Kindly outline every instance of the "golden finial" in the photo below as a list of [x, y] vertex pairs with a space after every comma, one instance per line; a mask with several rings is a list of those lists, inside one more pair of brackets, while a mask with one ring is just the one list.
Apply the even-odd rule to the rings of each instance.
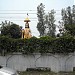
[[28, 17], [29, 16], [27, 12], [27, 17], [24, 21], [25, 22], [30, 22], [29, 18]]

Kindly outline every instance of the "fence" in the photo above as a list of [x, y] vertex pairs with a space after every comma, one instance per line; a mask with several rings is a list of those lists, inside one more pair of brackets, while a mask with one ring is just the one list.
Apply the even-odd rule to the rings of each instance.
[[6, 66], [17, 70], [20, 71], [24, 71], [28, 68], [44, 67], [52, 68], [51, 69], [51, 71], [57, 72], [62, 71], [73, 71], [73, 69], [75, 66], [75, 53], [70, 54], [66, 55], [60, 54], [49, 54], [51, 53], [40, 55], [42, 54], [37, 53], [37, 54], [23, 55], [20, 53], [13, 53], [15, 54], [10, 54], [6, 56], [0, 56], [0, 65]]

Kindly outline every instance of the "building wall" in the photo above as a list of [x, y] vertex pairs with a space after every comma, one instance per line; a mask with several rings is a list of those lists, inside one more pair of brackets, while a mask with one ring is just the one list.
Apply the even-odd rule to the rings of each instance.
[[75, 67], [75, 53], [67, 55], [59, 54], [61, 55], [55, 54], [56, 55], [50, 54], [42, 54], [44, 55], [38, 54], [24, 55], [23, 55], [19, 53], [17, 54], [10, 55], [4, 56], [0, 56], [0, 65], [6, 66], [17, 70], [20, 71], [24, 71], [28, 68], [43, 67], [48, 67], [52, 69], [50, 70], [56, 72], [63, 71], [73, 71], [73, 67]]

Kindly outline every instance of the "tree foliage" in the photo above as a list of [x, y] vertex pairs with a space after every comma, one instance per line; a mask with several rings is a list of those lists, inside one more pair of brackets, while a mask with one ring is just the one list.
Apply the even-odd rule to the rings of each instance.
[[41, 3], [42, 4], [38, 5], [37, 9], [37, 13], [38, 21], [37, 28], [40, 34], [40, 36], [44, 36], [45, 27], [44, 20], [44, 14], [45, 16], [44, 8], [45, 8], [43, 4]]
[[51, 10], [47, 15], [44, 11], [46, 10], [44, 10], [45, 6], [41, 3], [37, 8], [37, 13], [38, 21], [37, 28], [40, 34], [40, 36], [53, 36], [54, 38], [55, 34], [55, 31], [56, 27], [54, 23], [55, 23], [55, 19], [54, 15], [55, 11], [53, 10]]
[[4, 22], [2, 22], [1, 31], [1, 35], [8, 36], [12, 38], [21, 38], [21, 27], [19, 25], [12, 23], [14, 24], [10, 24], [8, 21], [8, 24], [6, 20], [4, 24]]
[[61, 13], [62, 17], [62, 20], [65, 28], [67, 32], [68, 33], [72, 35], [73, 36], [75, 36], [75, 5], [73, 5], [72, 9], [70, 6], [65, 9], [62, 9]]
[[[54, 17], [54, 13], [56, 12], [54, 10], [52, 10], [48, 13], [48, 17], [46, 18], [47, 20], [46, 20], [47, 22], [46, 22], [48, 26], [48, 33], [47, 34], [48, 36], [52, 36], [53, 37], [55, 36], [55, 31], [56, 31], [56, 25], [55, 25], [55, 17]], [[48, 18], [48, 19], [47, 18]]]

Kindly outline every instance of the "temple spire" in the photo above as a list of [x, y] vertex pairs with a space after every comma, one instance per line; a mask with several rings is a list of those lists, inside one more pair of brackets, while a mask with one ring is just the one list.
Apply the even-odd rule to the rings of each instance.
[[31, 20], [27, 17], [29, 16], [27, 12], [27, 16], [25, 20], [24, 19], [25, 25], [25, 29], [22, 30], [22, 38], [26, 38], [27, 39], [32, 37], [31, 32], [29, 25], [28, 21], [29, 23], [30, 21]]
[[25, 22], [30, 22], [29, 18], [28, 17], [29, 16], [27, 12], [27, 17], [24, 21]]

